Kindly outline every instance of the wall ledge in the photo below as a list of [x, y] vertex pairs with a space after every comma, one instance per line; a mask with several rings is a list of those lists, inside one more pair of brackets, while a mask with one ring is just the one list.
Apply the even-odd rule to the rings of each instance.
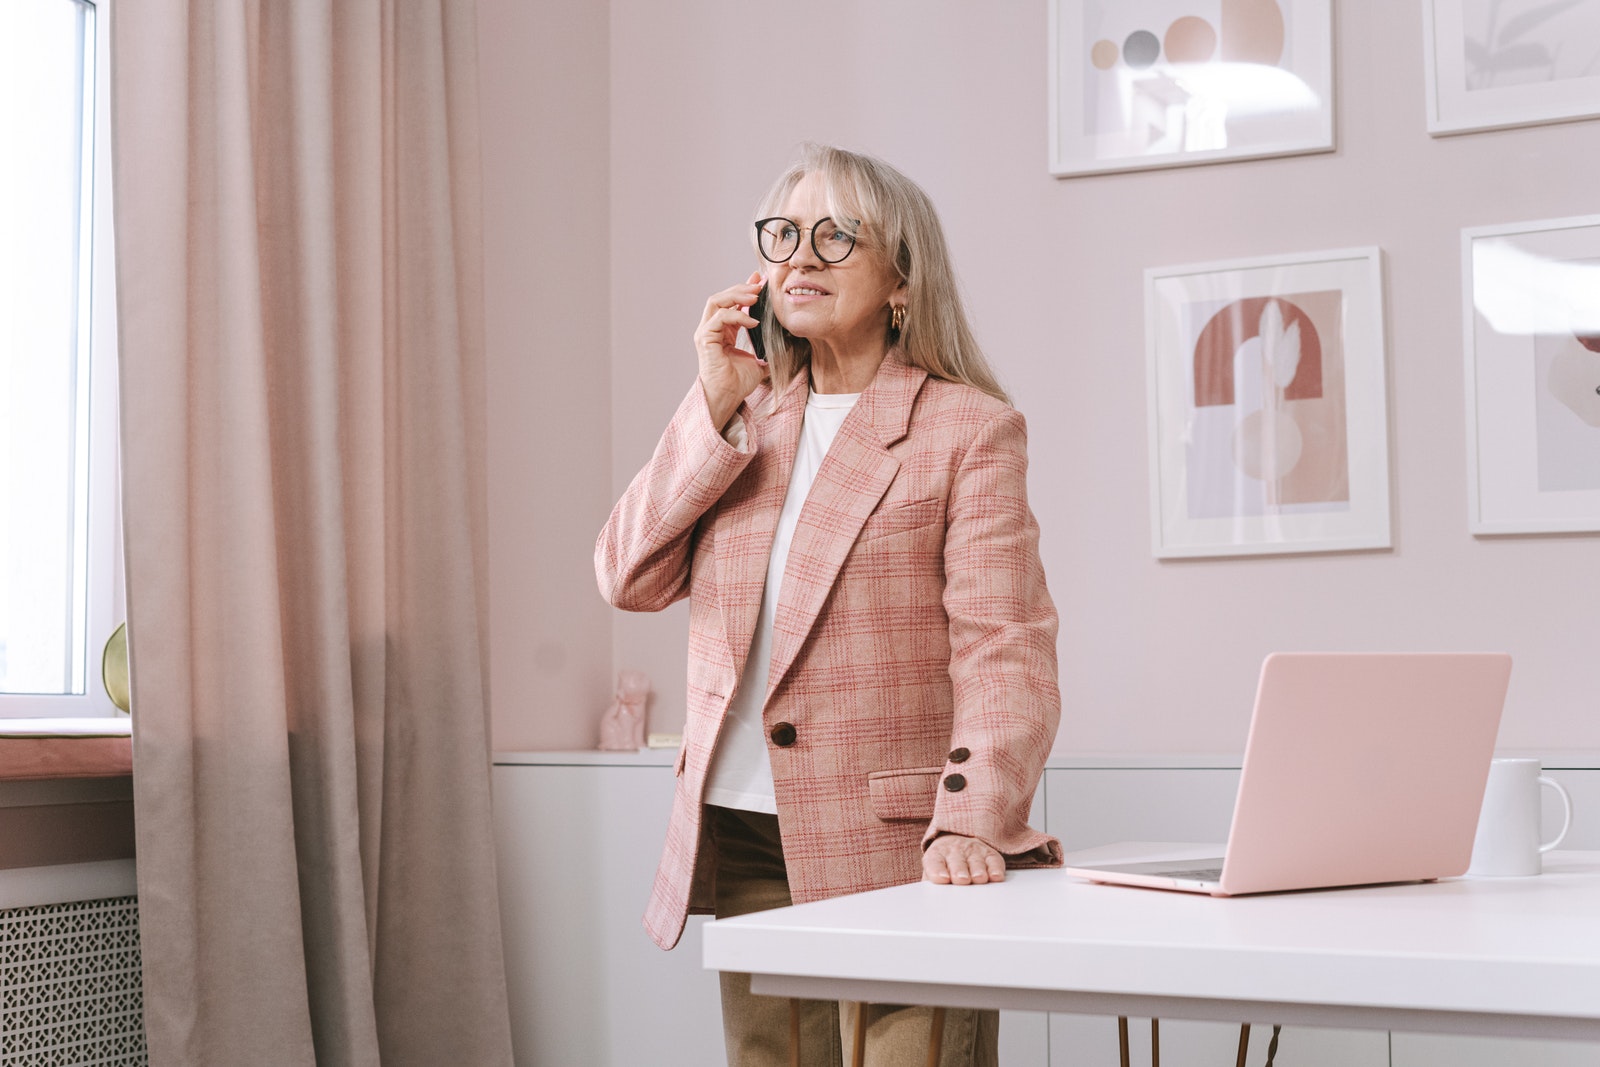
[[136, 863], [131, 858], [59, 865], [0, 870], [0, 909], [31, 907], [132, 896], [137, 896]]
[[672, 767], [675, 763], [678, 749], [674, 747], [663, 749], [643, 749], [636, 751], [573, 750], [565, 751], [520, 751], [494, 752], [492, 763], [497, 766], [638, 766], [642, 767], [661, 766]]
[[[1210, 769], [1239, 770], [1242, 765], [1242, 755], [1238, 753], [1207, 754], [1203, 753], [1055, 754], [1048, 758], [1045, 770], [1203, 770]], [[612, 752], [593, 750], [495, 752], [492, 762], [497, 766], [673, 766], [676, 758], [676, 749], [655, 749], [636, 752]], [[1504, 749], [1495, 752], [1500, 757], [1538, 758], [1545, 768], [1559, 770], [1600, 769], [1600, 750], [1551, 748], [1542, 750]]]

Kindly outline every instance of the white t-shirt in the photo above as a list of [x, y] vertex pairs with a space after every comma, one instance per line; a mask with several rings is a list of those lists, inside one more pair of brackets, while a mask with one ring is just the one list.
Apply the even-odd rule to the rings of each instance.
[[[773, 626], [789, 549], [803, 505], [828, 449], [860, 394], [809, 394], [793, 471], [776, 530], [756, 629], [738, 689], [727, 713], [708, 774], [704, 802], [725, 807], [776, 814], [775, 792], [762, 717], [769, 675]], [[735, 420], [726, 433], [735, 447], [743, 447], [743, 424]]]

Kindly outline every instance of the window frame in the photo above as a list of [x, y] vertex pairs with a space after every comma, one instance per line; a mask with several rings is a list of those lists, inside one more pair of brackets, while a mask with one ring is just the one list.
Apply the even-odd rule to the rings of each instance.
[[94, 61], [85, 67], [92, 96], [91, 128], [85, 132], [89, 193], [85, 216], [91, 225], [80, 252], [80, 276], [87, 291], [87, 309], [80, 308], [80, 324], [88, 328], [87, 363], [87, 432], [80, 431], [79, 476], [87, 478], [83, 588], [85, 597], [82, 694], [36, 694], [0, 693], [0, 719], [118, 717], [125, 715], [112, 703], [101, 681], [100, 663], [105, 645], [125, 615], [119, 472], [120, 444], [115, 287], [115, 244], [113, 227], [110, 138], [109, 0], [75, 0], [87, 7], [86, 47]]

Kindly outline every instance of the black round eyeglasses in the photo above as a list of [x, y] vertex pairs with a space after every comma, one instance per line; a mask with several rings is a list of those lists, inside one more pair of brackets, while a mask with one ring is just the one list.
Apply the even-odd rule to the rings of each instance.
[[[756, 221], [755, 225], [760, 253], [768, 262], [783, 263], [791, 259], [800, 247], [801, 234], [805, 229], [793, 220], [779, 216]], [[810, 244], [818, 259], [830, 265], [841, 262], [850, 255], [856, 245], [856, 236], [854, 232], [838, 225], [828, 216], [810, 226]]]

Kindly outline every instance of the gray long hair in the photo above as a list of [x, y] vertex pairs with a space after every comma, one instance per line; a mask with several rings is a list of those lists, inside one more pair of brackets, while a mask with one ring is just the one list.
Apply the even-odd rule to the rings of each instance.
[[[760, 204], [758, 219], [779, 214], [790, 192], [808, 173], [822, 176], [830, 215], [837, 220], [862, 220], [857, 249], [891, 262], [908, 288], [903, 329], [888, 338], [905, 362], [925, 370], [933, 378], [968, 384], [1002, 401], [1010, 402], [972, 333], [958, 289], [943, 231], [933, 204], [925, 192], [902, 173], [879, 159], [832, 146], [805, 144], [798, 161], [775, 182]], [[762, 326], [774, 395], [780, 394], [810, 358], [810, 342], [787, 333], [776, 320], [769, 304]]]

